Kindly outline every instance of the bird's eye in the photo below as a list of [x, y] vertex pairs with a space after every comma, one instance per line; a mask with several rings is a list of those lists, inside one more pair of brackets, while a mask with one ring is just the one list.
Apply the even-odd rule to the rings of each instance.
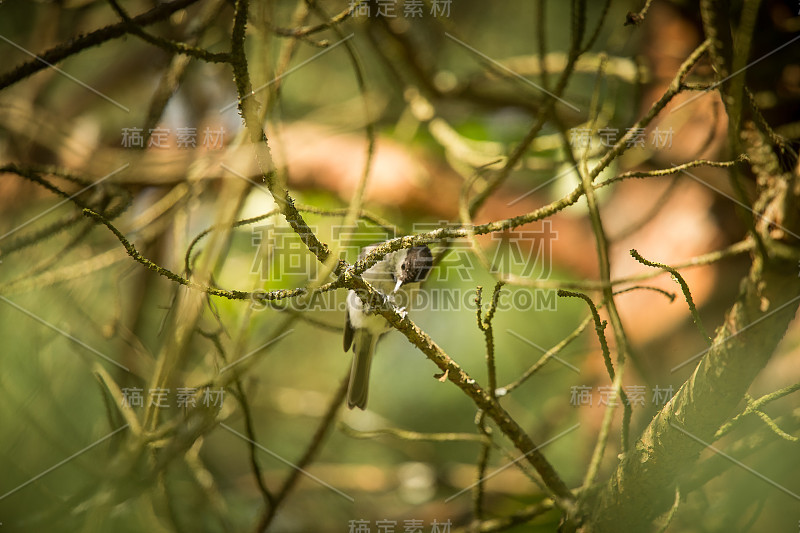
[[404, 263], [402, 264], [401, 265], [401, 270], [405, 270], [406, 268], [406, 264]]

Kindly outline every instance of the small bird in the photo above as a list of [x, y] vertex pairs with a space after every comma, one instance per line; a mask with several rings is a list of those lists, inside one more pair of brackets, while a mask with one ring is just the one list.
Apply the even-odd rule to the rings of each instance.
[[[343, 347], [346, 353], [352, 345], [354, 354], [347, 396], [348, 408], [358, 407], [365, 410], [367, 399], [371, 361], [378, 339], [392, 328], [386, 319], [372, 310], [351, 290], [348, 294], [346, 302], [346, 318]], [[396, 251], [389, 254], [361, 274], [363, 279], [393, 302], [398, 291], [402, 288], [409, 288], [425, 279], [432, 267], [433, 259], [430, 249], [426, 246], [422, 245]], [[364, 248], [359, 257], [360, 261], [378, 245], [371, 245]]]

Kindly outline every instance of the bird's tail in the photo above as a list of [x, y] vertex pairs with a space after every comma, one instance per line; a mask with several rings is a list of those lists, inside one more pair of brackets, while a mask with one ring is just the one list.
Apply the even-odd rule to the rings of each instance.
[[365, 331], [361, 330], [356, 333], [353, 349], [354, 353], [347, 396], [347, 403], [349, 408], [358, 407], [365, 410], [368, 393], [369, 376], [372, 358], [374, 352], [378, 337], [372, 335]]

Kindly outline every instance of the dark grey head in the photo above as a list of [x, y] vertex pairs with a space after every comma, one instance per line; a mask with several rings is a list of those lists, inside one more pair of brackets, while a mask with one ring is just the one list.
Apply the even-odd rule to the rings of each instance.
[[401, 284], [420, 282], [426, 278], [433, 265], [433, 257], [431, 252], [426, 245], [422, 245], [409, 248], [399, 266], [397, 273], [397, 281]]

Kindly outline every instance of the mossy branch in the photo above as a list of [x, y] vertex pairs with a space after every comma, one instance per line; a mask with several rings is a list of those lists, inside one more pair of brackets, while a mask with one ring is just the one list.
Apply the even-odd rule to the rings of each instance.
[[[714, 440], [718, 440], [726, 435], [741, 423], [745, 419], [748, 414], [755, 413], [760, 416], [763, 414], [762, 407], [785, 396], [800, 390], [800, 383], [798, 383], [781, 389], [765, 395], [758, 399], [754, 400], [748, 396], [746, 409], [737, 415], [721, 427], [714, 436]], [[774, 423], [771, 419], [764, 421], [774, 429], [778, 427]], [[783, 438], [787, 435], [783, 431], [779, 430], [774, 432]], [[790, 438], [786, 440], [794, 440]]]
[[489, 392], [472, 378], [424, 332], [413, 323], [408, 316], [402, 315], [368, 284], [364, 280], [348, 271], [344, 282], [361, 298], [370, 305], [432, 361], [436, 364], [443, 374], [470, 398], [479, 409], [495, 422], [504, 435], [510, 439], [525, 458], [536, 470], [560, 507], [568, 514], [572, 513], [574, 496], [570, 490], [531, 438], [518, 423], [497, 401]]
[[[128, 22], [120, 22], [94, 31], [90, 33], [77, 36], [66, 42], [56, 46], [39, 55], [34, 59], [21, 64], [5, 74], [0, 75], [0, 90], [10, 86], [73, 55], [92, 47], [100, 45], [110, 40], [121, 37], [127, 34], [129, 27]], [[137, 26], [146, 26], [167, 19], [170, 15], [195, 3], [200, 0], [173, 0], [175, 1], [160, 4], [150, 10], [131, 19]]]
[[83, 210], [84, 215], [107, 227], [123, 245], [129, 256], [149, 269], [170, 280], [181, 285], [212, 295], [234, 300], [248, 300], [271, 301], [298, 296], [307, 293], [306, 288], [300, 288], [285, 290], [279, 290], [267, 292], [259, 291], [249, 292], [251, 291], [225, 290], [203, 285], [181, 276], [155, 263], [141, 254], [135, 247], [113, 224], [100, 214], [87, 208]]
[[673, 278], [680, 286], [690, 311], [692, 318], [706, 341], [710, 344], [713, 340], [703, 325], [702, 321], [695, 305], [688, 285], [681, 274], [674, 268], [664, 264], [647, 260], [642, 257], [636, 249], [630, 249], [630, 255], [639, 262], [647, 266], [663, 269], [671, 274]]
[[126, 25], [127, 30], [148, 43], [163, 49], [171, 53], [182, 54], [211, 63], [226, 63], [230, 62], [230, 53], [219, 53], [211, 52], [202, 48], [184, 43], [167, 39], [150, 34], [137, 24], [119, 4], [116, 0], [108, 0], [114, 10], [120, 17]]
[[[710, 347], [702, 358], [691, 376], [653, 419], [630, 451], [623, 459], [604, 488], [588, 507], [591, 521], [598, 532], [617, 531], [621, 528], [639, 530], [647, 527], [655, 517], [668, 509], [672, 501], [677, 477], [692, 467], [703, 448], [700, 442], [713, 442], [720, 428], [741, 401], [754, 378], [767, 363], [794, 316], [800, 303], [800, 282], [796, 270], [796, 261], [777, 258], [767, 259], [756, 252], [748, 276], [743, 280], [737, 301], [729, 310]], [[766, 188], [762, 192], [768, 199], [762, 208], [782, 210], [788, 205]], [[796, 186], [800, 182], [800, 176], [796, 172], [791, 179]], [[794, 202], [798, 202], [797, 193], [800, 188], [794, 187]]]

